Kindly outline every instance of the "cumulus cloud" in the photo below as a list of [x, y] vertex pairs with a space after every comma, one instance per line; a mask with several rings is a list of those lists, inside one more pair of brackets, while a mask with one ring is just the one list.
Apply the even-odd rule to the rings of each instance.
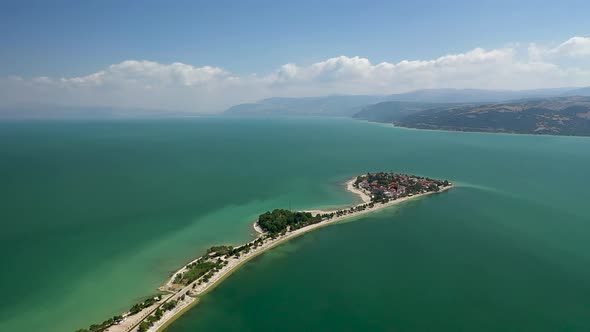
[[81, 77], [62, 78], [58, 80], [52, 80], [46, 77], [41, 77], [34, 79], [41, 83], [53, 84], [74, 87], [92, 87], [109, 85], [114, 86], [137, 85], [146, 87], [157, 86], [172, 86], [176, 85], [190, 87], [215, 81], [231, 80], [235, 78], [222, 68], [206, 66], [202, 67], [196, 67], [186, 64], [181, 63], [163, 64], [151, 61], [146, 61], [128, 60], [110, 66], [106, 69]]
[[[569, 86], [590, 86], [590, 37], [573, 37], [562, 43], [549, 47], [530, 44], [526, 50], [517, 44], [504, 48], [487, 50], [478, 48], [462, 53], [445, 55], [435, 59], [374, 63], [363, 57], [340, 56], [306, 65], [286, 64], [267, 74], [235, 75], [223, 68], [208, 66], [199, 67], [181, 63], [164, 64], [151, 61], [127, 60], [91, 74], [74, 77], [53, 78], [41, 76], [30, 79], [15, 77], [0, 79], [0, 96], [5, 104], [23, 102], [52, 103], [91, 106], [139, 107], [199, 111], [216, 111], [240, 102], [249, 102], [262, 98], [274, 96], [314, 96], [330, 94], [388, 94], [426, 88], [524, 89]], [[575, 58], [575, 62], [567, 62], [571, 58]]]
[[540, 46], [534, 43], [529, 46], [529, 53], [531, 57], [536, 60], [540, 60], [546, 58], [586, 58], [587, 61], [590, 56], [590, 37], [573, 37], [554, 47]]
[[432, 60], [406, 60], [395, 63], [385, 62], [374, 64], [365, 58], [340, 56], [306, 66], [298, 66], [293, 64], [284, 65], [266, 80], [276, 93], [294, 93], [300, 95], [339, 93], [356, 94], [378, 93], [385, 94], [427, 88], [473, 88], [496, 89], [525, 89], [585, 85], [590, 85], [590, 71], [587, 67], [565, 67], [549, 62], [541, 61], [528, 57], [516, 47], [488, 50], [479, 48], [463, 53], [446, 55]]
[[432, 60], [406, 60], [395, 63], [382, 62], [374, 65], [367, 58], [340, 56], [306, 66], [300, 67], [294, 64], [283, 65], [268, 81], [276, 87], [287, 87], [298, 84], [308, 86], [313, 83], [313, 89], [317, 88], [316, 84], [321, 85], [326, 89], [332, 87], [331, 93], [338, 93], [338, 89], [343, 93], [367, 93], [372, 91], [376, 93], [386, 93], [417, 88], [436, 87], [448, 87], [448, 85], [460, 85], [478, 81], [477, 74], [485, 74], [489, 77], [497, 67], [507, 67], [515, 64], [512, 49], [493, 50], [489, 51], [478, 48], [466, 53], [448, 55]]

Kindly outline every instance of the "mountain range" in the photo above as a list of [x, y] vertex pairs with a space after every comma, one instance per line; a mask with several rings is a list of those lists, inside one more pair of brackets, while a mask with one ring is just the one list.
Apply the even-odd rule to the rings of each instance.
[[[268, 98], [257, 102], [237, 105], [229, 108], [223, 114], [227, 116], [301, 116], [350, 117], [355, 119], [394, 124], [398, 126], [423, 129], [521, 133], [590, 136], [590, 87], [583, 88], [562, 88], [512, 91], [506, 90], [456, 89], [429, 89], [389, 95], [336, 95], [320, 97], [290, 98]], [[197, 116], [201, 113], [158, 110], [114, 108], [110, 107], [74, 107], [51, 105], [21, 105], [16, 107], [8, 107], [0, 108], [0, 119], [78, 118], [83, 119], [124, 118], [152, 118]]]
[[243, 104], [232, 107], [224, 113], [228, 115], [255, 116], [330, 116], [351, 117], [356, 119], [387, 123], [410, 128], [464, 131], [499, 132], [590, 136], [590, 87], [585, 88], [563, 88], [515, 91], [502, 90], [444, 89], [420, 90], [401, 94], [374, 96], [333, 96], [309, 98], [272, 98], [249, 104]]
[[[287, 98], [272, 98], [264, 99], [254, 103], [239, 104], [231, 107], [224, 112], [226, 115], [265, 116], [352, 116], [362, 111], [368, 106], [390, 101], [396, 102], [419, 103], [405, 105], [411, 108], [426, 103], [465, 103], [496, 102], [526, 98], [563, 96], [581, 89], [567, 88], [555, 88], [553, 89], [521, 90], [514, 91], [510, 90], [454, 89], [429, 89], [389, 95], [338, 95], [319, 97]], [[585, 93], [590, 95], [590, 90]]]

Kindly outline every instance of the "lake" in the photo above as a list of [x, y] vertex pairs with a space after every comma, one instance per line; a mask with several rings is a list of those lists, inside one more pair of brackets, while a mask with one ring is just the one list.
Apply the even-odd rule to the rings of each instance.
[[346, 119], [310, 118], [281, 118], [271, 119], [206, 117], [178, 119], [86, 121], [0, 121], [1, 249], [0, 259], [4, 301], [0, 305], [0, 331], [73, 331], [122, 312], [149, 295], [176, 269], [214, 244], [239, 244], [253, 238], [252, 222], [259, 213], [275, 208], [305, 209], [345, 206], [358, 199], [345, 191], [342, 182], [355, 175], [371, 171], [395, 171], [446, 179], [456, 183], [454, 190], [403, 204], [304, 235], [249, 262], [201, 300], [200, 304], [172, 324], [168, 331], [297, 331], [301, 330], [472, 331], [585, 331], [590, 330], [590, 209], [586, 206], [590, 193], [590, 142], [589, 138], [418, 131]]

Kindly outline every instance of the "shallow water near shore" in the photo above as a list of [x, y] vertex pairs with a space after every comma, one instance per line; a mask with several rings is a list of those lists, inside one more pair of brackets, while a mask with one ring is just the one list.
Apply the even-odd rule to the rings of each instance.
[[0, 122], [0, 146], [3, 207], [0, 211], [2, 284], [7, 285], [0, 309], [0, 331], [68, 331], [101, 321], [128, 308], [131, 304], [154, 291], [170, 273], [212, 244], [245, 242], [252, 237], [251, 221], [261, 212], [278, 207], [298, 209], [343, 206], [357, 201], [341, 184], [351, 176], [369, 171], [390, 170], [448, 179], [457, 183], [457, 188], [304, 235], [249, 262], [203, 298], [202, 302], [171, 325], [169, 331], [274, 331], [279, 324], [283, 330], [395, 330], [402, 331], [445, 330], [584, 331], [589, 329], [590, 289], [590, 209], [585, 208], [590, 192], [590, 139], [583, 138], [413, 131], [343, 119], [246, 119], [204, 118], [196, 119], [71, 122]]

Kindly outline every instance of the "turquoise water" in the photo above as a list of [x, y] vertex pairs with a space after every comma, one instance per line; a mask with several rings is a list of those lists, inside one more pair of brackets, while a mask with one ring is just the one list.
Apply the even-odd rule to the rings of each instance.
[[0, 306], [0, 331], [69, 331], [120, 312], [151, 292], [176, 268], [211, 244], [244, 242], [252, 236], [251, 221], [262, 211], [277, 207], [307, 208], [345, 205], [357, 200], [343, 191], [341, 183], [355, 174], [379, 170], [392, 170], [450, 179], [459, 185], [453, 191], [416, 201], [309, 234], [268, 253], [243, 267], [203, 299], [202, 303], [172, 325], [169, 331], [274, 331], [279, 323], [282, 330], [351, 330], [442, 331], [483, 330], [587, 331], [590, 327], [590, 241], [590, 209], [586, 207], [590, 192], [590, 140], [584, 138], [480, 134], [408, 130], [344, 119], [200, 119], [82, 122], [0, 122], [0, 179], [2, 183], [0, 219], [3, 229], [0, 242], [4, 301]]

